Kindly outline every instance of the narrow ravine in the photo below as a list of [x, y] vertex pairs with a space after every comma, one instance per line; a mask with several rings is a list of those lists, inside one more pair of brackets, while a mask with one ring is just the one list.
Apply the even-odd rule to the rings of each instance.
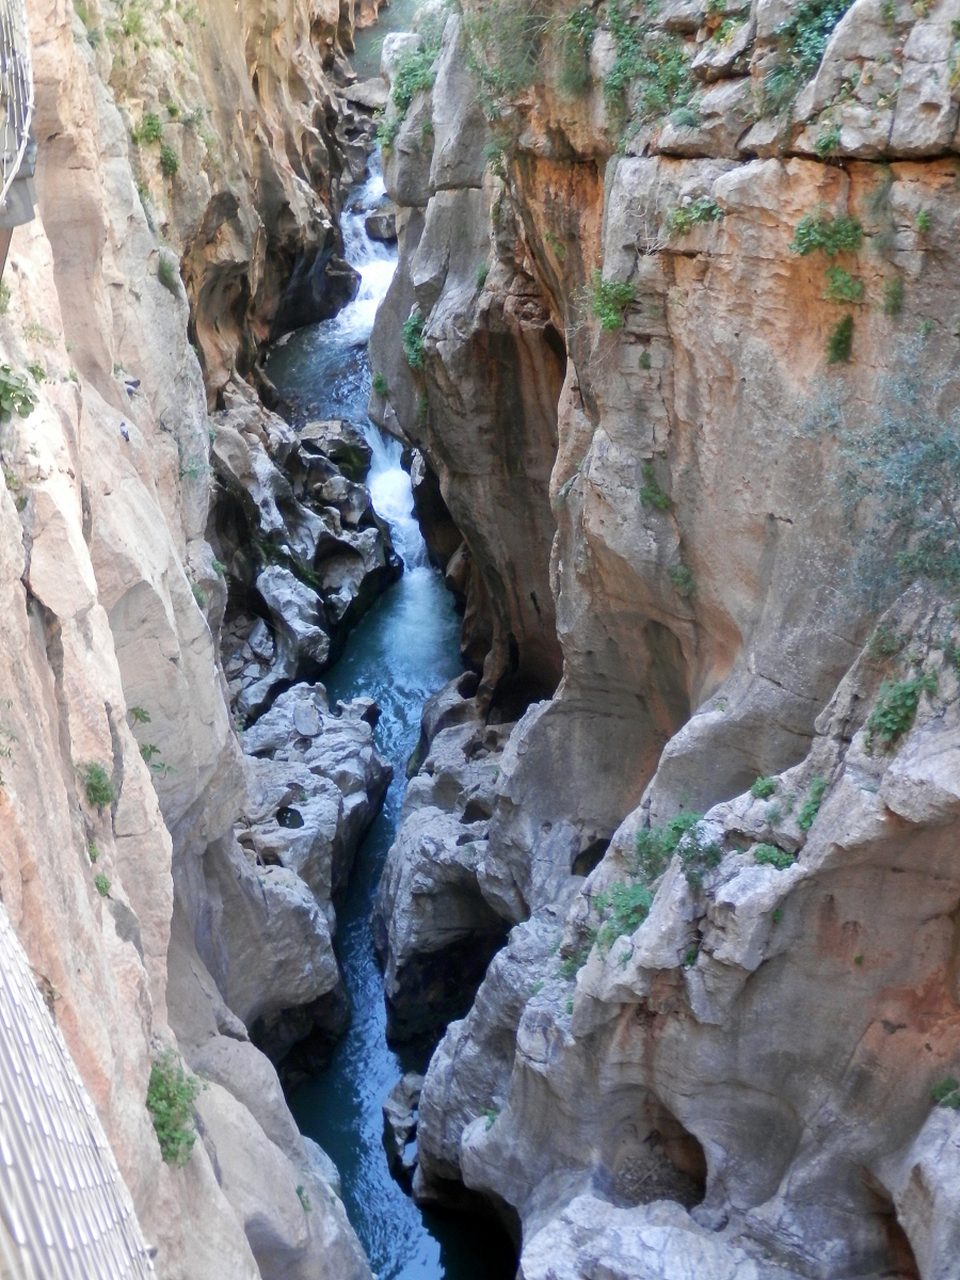
[[391, 1178], [382, 1144], [382, 1101], [403, 1071], [426, 1066], [423, 1050], [398, 1055], [386, 1046], [383, 992], [372, 940], [370, 914], [385, 856], [394, 836], [403, 799], [406, 762], [417, 741], [423, 701], [459, 672], [459, 620], [438, 571], [431, 567], [414, 514], [409, 478], [400, 466], [400, 443], [384, 438], [365, 415], [371, 384], [366, 346], [377, 307], [389, 285], [396, 262], [396, 251], [367, 238], [363, 217], [383, 196], [383, 183], [377, 170], [349, 201], [342, 220], [346, 258], [362, 273], [358, 298], [333, 319], [299, 331], [274, 350], [267, 365], [271, 379], [303, 418], [346, 417], [363, 429], [375, 452], [368, 483], [377, 513], [389, 522], [394, 543], [404, 562], [404, 576], [380, 598], [350, 636], [344, 655], [324, 678], [332, 704], [362, 694], [375, 698], [382, 710], [376, 733], [379, 750], [393, 763], [395, 775], [382, 812], [360, 851], [347, 893], [337, 905], [337, 949], [353, 1009], [351, 1025], [327, 1070], [298, 1089], [290, 1103], [302, 1131], [319, 1142], [339, 1166], [346, 1209], [380, 1280], [506, 1280], [514, 1274], [515, 1259], [508, 1241], [486, 1222], [422, 1212]]

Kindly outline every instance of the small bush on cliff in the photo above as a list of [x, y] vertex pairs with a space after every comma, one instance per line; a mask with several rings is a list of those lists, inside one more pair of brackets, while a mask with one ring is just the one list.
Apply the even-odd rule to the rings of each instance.
[[780, 870], [786, 869], [794, 863], [796, 859], [794, 854], [788, 853], [771, 844], [763, 843], [754, 846], [753, 853], [755, 862], [760, 865], [771, 865]]
[[696, 582], [692, 573], [687, 565], [681, 563], [668, 568], [668, 575], [678, 595], [686, 599], [692, 598], [696, 591]]
[[778, 63], [765, 77], [762, 88], [761, 103], [762, 110], [767, 113], [785, 111], [792, 102], [803, 83], [811, 78], [819, 66], [832, 32], [853, 0], [803, 0], [792, 11], [789, 18], [779, 25], [774, 32], [777, 41]]
[[7, 364], [0, 364], [0, 423], [9, 421], [15, 411], [21, 417], [28, 417], [37, 404], [37, 397], [30, 388], [24, 376], [17, 373]]
[[846, 303], [857, 303], [862, 300], [864, 291], [863, 281], [841, 267], [832, 266], [825, 269], [826, 285], [824, 291], [824, 300], [833, 302]]
[[811, 828], [818, 813], [823, 796], [827, 790], [828, 782], [821, 776], [816, 776], [811, 780], [807, 797], [802, 806], [797, 817], [797, 824], [802, 831], [807, 832]]
[[897, 316], [902, 309], [904, 294], [903, 278], [899, 273], [886, 279], [884, 283], [884, 290], [883, 311], [886, 316]]
[[478, 77], [481, 85], [481, 101], [488, 118], [499, 118], [502, 102], [511, 98], [536, 81], [539, 75], [542, 49], [550, 18], [548, 5], [541, 0], [494, 0], [464, 16], [464, 27], [468, 42], [467, 62]]
[[157, 114], [153, 112], [146, 112], [142, 118], [139, 128], [134, 131], [133, 137], [136, 145], [151, 144], [160, 142], [162, 138], [162, 124]]
[[695, 827], [704, 815], [691, 812], [682, 812], [673, 818], [663, 827], [650, 827], [639, 830], [636, 837], [637, 864], [635, 873], [642, 877], [648, 885], [662, 875], [684, 835]]
[[601, 330], [611, 332], [621, 329], [624, 321], [624, 314], [628, 306], [636, 299], [636, 287], [632, 283], [604, 279], [598, 269], [594, 272], [590, 294], [590, 304], [593, 315], [600, 321]]
[[851, 360], [854, 323], [853, 316], [849, 313], [839, 321], [831, 331], [828, 337], [826, 347], [826, 355], [828, 364], [847, 363]]
[[862, 247], [863, 229], [858, 219], [849, 216], [835, 217], [815, 211], [804, 216], [798, 224], [790, 247], [791, 251], [803, 256], [819, 251], [832, 258], [843, 252], [856, 252]]
[[98, 894], [102, 897], [108, 897], [111, 885], [109, 880], [103, 873], [98, 873], [94, 878], [94, 884]]
[[640, 489], [640, 500], [642, 505], [655, 507], [661, 510], [668, 510], [671, 505], [670, 498], [660, 487], [657, 481], [653, 462], [646, 462], [641, 465], [644, 483]]
[[591, 87], [590, 55], [597, 22], [593, 10], [585, 5], [566, 16], [557, 31], [560, 67], [558, 81], [561, 91], [572, 97], [584, 94]]
[[389, 388], [386, 378], [382, 372], [378, 371], [373, 374], [372, 383], [372, 390], [379, 398], [386, 398], [389, 392]]
[[425, 325], [425, 319], [418, 306], [414, 306], [402, 327], [401, 336], [401, 343], [407, 362], [411, 369], [423, 371], [425, 359], [423, 332]]
[[165, 177], [171, 177], [177, 174], [179, 167], [179, 158], [174, 148], [164, 143], [160, 150], [160, 168]]
[[112, 804], [114, 799], [114, 790], [111, 780], [104, 767], [97, 763], [90, 763], [84, 767], [81, 773], [86, 797], [89, 804], [94, 807], [101, 809]]
[[812, 412], [811, 426], [834, 436], [839, 446], [834, 480], [846, 511], [850, 535], [859, 546], [847, 575], [858, 593], [867, 597], [873, 607], [880, 607], [917, 579], [945, 592], [956, 592], [960, 580], [960, 406], [943, 413], [941, 406], [953, 398], [945, 379], [929, 376], [924, 367], [922, 347], [918, 340], [906, 344], [901, 354], [902, 370], [882, 379], [866, 422], [857, 406], [843, 401], [839, 388], [823, 394]]
[[175, 297], [179, 297], [180, 291], [180, 276], [178, 268], [173, 259], [165, 254], [161, 254], [157, 274], [158, 281]]
[[418, 49], [406, 51], [400, 54], [397, 60], [391, 97], [400, 121], [404, 118], [415, 96], [420, 92], [431, 90], [435, 81], [435, 64], [439, 46], [431, 42]]
[[913, 726], [921, 693], [935, 693], [938, 681], [934, 674], [928, 673], [911, 679], [898, 682], [884, 681], [881, 686], [878, 701], [867, 721], [866, 730], [866, 743], [868, 750], [872, 748], [873, 741], [876, 736], [886, 750]]
[[609, 893], [596, 895], [593, 900], [604, 919], [598, 930], [596, 941], [602, 953], [608, 953], [618, 937], [631, 934], [641, 925], [648, 915], [653, 900], [646, 884], [617, 882], [611, 885]]
[[752, 796], [757, 799], [768, 799], [776, 792], [778, 784], [776, 778], [761, 776], [755, 780], [750, 789]]
[[937, 1105], [960, 1111], [960, 1081], [953, 1077], [949, 1076], [931, 1090], [931, 1100]]
[[701, 197], [690, 204], [676, 207], [668, 214], [664, 224], [670, 239], [688, 235], [694, 226], [722, 220], [724, 213], [721, 207], [709, 197]]
[[181, 1167], [188, 1159], [196, 1138], [193, 1115], [193, 1105], [202, 1087], [196, 1077], [187, 1075], [169, 1051], [153, 1064], [148, 1087], [146, 1102], [158, 1139], [164, 1161]]
[[634, 22], [622, 0], [609, 0], [608, 21], [616, 52], [614, 63], [604, 80], [605, 101], [612, 116], [625, 120], [632, 115], [640, 122], [667, 114], [688, 104], [694, 89], [684, 42], [681, 38], [654, 27], [650, 21]]

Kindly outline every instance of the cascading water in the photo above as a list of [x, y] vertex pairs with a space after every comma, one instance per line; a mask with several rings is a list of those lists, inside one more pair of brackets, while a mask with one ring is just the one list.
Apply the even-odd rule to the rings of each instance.
[[269, 376], [297, 410], [298, 418], [347, 417], [363, 430], [374, 452], [368, 483], [376, 512], [389, 523], [394, 544], [404, 563], [404, 576], [379, 599], [349, 637], [344, 655], [324, 677], [332, 703], [361, 694], [374, 697], [382, 709], [376, 733], [379, 749], [394, 764], [395, 776], [382, 812], [359, 853], [349, 888], [338, 906], [337, 948], [353, 1009], [352, 1022], [328, 1069], [299, 1089], [290, 1102], [301, 1129], [324, 1147], [340, 1170], [345, 1206], [380, 1280], [511, 1280], [516, 1260], [508, 1241], [487, 1223], [421, 1212], [390, 1177], [382, 1144], [381, 1102], [403, 1071], [426, 1066], [416, 1052], [398, 1056], [386, 1045], [383, 994], [368, 921], [384, 859], [395, 834], [404, 792], [406, 762], [417, 741], [422, 702], [461, 670], [458, 655], [459, 621], [438, 572], [430, 566], [414, 512], [409, 478], [400, 465], [400, 443], [383, 437], [365, 415], [371, 381], [366, 348], [378, 305], [386, 292], [396, 265], [396, 252], [366, 236], [363, 218], [383, 198], [383, 183], [378, 170], [355, 193], [341, 219], [346, 258], [362, 274], [358, 297], [334, 318], [297, 332], [274, 348], [268, 363]]

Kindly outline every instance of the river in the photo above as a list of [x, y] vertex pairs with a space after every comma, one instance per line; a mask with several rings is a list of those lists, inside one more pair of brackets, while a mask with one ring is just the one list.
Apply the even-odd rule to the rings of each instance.
[[382, 178], [375, 172], [351, 197], [341, 220], [346, 257], [362, 274], [359, 296], [333, 319], [296, 332], [273, 350], [268, 363], [269, 376], [304, 417], [346, 417], [363, 429], [374, 451], [368, 483], [376, 511], [389, 523], [395, 545], [404, 562], [404, 575], [376, 603], [349, 636], [344, 654], [324, 678], [332, 702], [362, 694], [374, 697], [382, 708], [376, 742], [396, 771], [383, 810], [361, 848], [346, 895], [337, 904], [338, 932], [336, 945], [353, 1009], [352, 1022], [328, 1069], [299, 1088], [289, 1100], [298, 1125], [330, 1154], [340, 1171], [345, 1207], [380, 1280], [512, 1280], [517, 1262], [508, 1240], [487, 1222], [420, 1211], [390, 1177], [383, 1148], [381, 1102], [404, 1070], [425, 1068], [422, 1052], [394, 1053], [386, 1044], [382, 983], [373, 948], [370, 914], [384, 859], [395, 834], [404, 791], [406, 762], [417, 741], [422, 702], [459, 672], [459, 621], [439, 573], [430, 566], [414, 514], [409, 478], [401, 467], [399, 442], [384, 438], [366, 416], [370, 377], [366, 346], [377, 309], [396, 266], [396, 250], [369, 240], [363, 227], [364, 212], [376, 206], [383, 194]]

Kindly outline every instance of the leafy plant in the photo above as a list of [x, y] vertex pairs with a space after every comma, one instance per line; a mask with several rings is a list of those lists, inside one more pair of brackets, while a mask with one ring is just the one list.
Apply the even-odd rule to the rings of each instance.
[[929, 211], [925, 209], [921, 209], [916, 215], [915, 224], [917, 229], [921, 234], [925, 234], [930, 231], [932, 224], [932, 220]]
[[115, 797], [114, 789], [111, 780], [104, 767], [98, 763], [90, 763], [81, 770], [81, 775], [87, 800], [90, 805], [99, 810], [112, 804]]
[[623, 326], [625, 309], [636, 299], [636, 288], [633, 283], [604, 279], [600, 271], [594, 270], [590, 295], [590, 305], [592, 313], [600, 322], [601, 329], [606, 332], [615, 332]]
[[95, 841], [91, 840], [88, 844], [88, 854], [91, 864], [95, 864], [99, 857], [99, 850]]
[[590, 54], [597, 25], [596, 16], [590, 7], [584, 6], [569, 13], [557, 29], [557, 40], [560, 64], [558, 84], [562, 92], [573, 98], [584, 93], [591, 87]]
[[26, 365], [27, 370], [31, 375], [35, 383], [39, 385], [46, 380], [46, 369], [40, 362], [31, 362]]
[[691, 598], [696, 592], [696, 583], [692, 573], [688, 566], [682, 563], [669, 567], [668, 572], [669, 578], [678, 594], [684, 598]]
[[179, 158], [174, 148], [167, 144], [162, 144], [159, 157], [161, 170], [165, 177], [172, 177], [178, 172], [179, 166]]
[[382, 116], [378, 123], [376, 133], [376, 141], [384, 153], [389, 153], [398, 134], [402, 123], [401, 119], [396, 116]]
[[615, 60], [604, 80], [604, 98], [610, 114], [623, 120], [632, 115], [640, 122], [660, 116], [687, 105], [693, 93], [693, 85], [686, 48], [682, 38], [656, 28], [650, 20], [633, 23], [623, 0], [608, 0], [608, 21], [615, 48]]
[[153, 1063], [148, 1088], [146, 1102], [157, 1136], [164, 1161], [179, 1166], [186, 1163], [196, 1139], [192, 1107], [202, 1087], [195, 1076], [188, 1076], [170, 1051]]
[[830, 259], [843, 252], [858, 252], [863, 242], [863, 228], [858, 219], [848, 216], [835, 217], [814, 211], [804, 216], [797, 225], [790, 247], [791, 251], [803, 256], [819, 251]]
[[866, 724], [868, 750], [872, 745], [874, 737], [878, 737], [885, 750], [890, 747], [913, 725], [921, 693], [935, 693], [938, 681], [933, 673], [898, 682], [884, 681], [881, 685], [878, 700]]
[[814, 143], [814, 150], [819, 159], [824, 160], [835, 151], [840, 141], [841, 131], [839, 125], [831, 122], [818, 136]]
[[481, 88], [481, 102], [489, 118], [497, 119], [501, 112], [501, 104], [535, 82], [539, 74], [544, 39], [550, 19], [549, 7], [545, 0], [494, 0], [490, 4], [474, 9], [464, 17], [464, 26], [468, 40], [468, 65], [479, 77]]
[[653, 462], [644, 462], [641, 469], [644, 483], [640, 490], [640, 500], [642, 505], [655, 507], [661, 510], [668, 510], [671, 505], [670, 497], [660, 488], [656, 478]]
[[218, 578], [225, 581], [226, 573], [226, 566], [219, 559], [215, 558], [212, 561], [212, 568]]
[[902, 309], [904, 294], [903, 278], [899, 273], [886, 279], [884, 283], [883, 306], [884, 315], [893, 316], [899, 314]]
[[489, 265], [485, 262], [478, 266], [475, 277], [477, 290], [482, 290], [486, 283], [489, 272]]
[[640, 828], [636, 837], [636, 851], [637, 855], [636, 874], [642, 877], [648, 885], [662, 875], [684, 835], [691, 831], [702, 818], [702, 814], [691, 812], [680, 812], [663, 827]]
[[28, 417], [36, 405], [37, 398], [22, 375], [17, 373], [8, 364], [0, 364], [0, 423], [9, 421], [15, 411], [21, 417]]
[[780, 870], [786, 869], [795, 862], [795, 855], [786, 852], [771, 844], [762, 843], [754, 846], [753, 853], [755, 862], [760, 865], [771, 865]]
[[102, 873], [98, 873], [94, 878], [94, 884], [98, 894], [102, 897], [108, 897], [111, 885], [109, 879]]
[[161, 254], [158, 266], [157, 277], [159, 282], [175, 297], [179, 297], [180, 289], [180, 276], [178, 268], [172, 258], [165, 254]]
[[608, 895], [598, 895], [595, 901], [603, 914], [610, 913], [598, 930], [597, 943], [602, 953], [607, 953], [618, 937], [634, 933], [646, 918], [653, 901], [646, 884], [617, 882], [611, 885]]
[[810, 79], [820, 65], [829, 37], [842, 16], [850, 6], [853, 0], [804, 0], [791, 10], [789, 17], [775, 29], [778, 57], [778, 63], [765, 77], [762, 90], [762, 105], [764, 112], [785, 111], [792, 102], [803, 82]]
[[142, 759], [149, 764], [153, 757], [160, 754], [160, 748], [154, 744], [141, 744], [139, 749]]
[[647, 370], [651, 369], [651, 358], [648, 348], [641, 351], [638, 362], [640, 369]]
[[488, 1131], [492, 1128], [499, 1115], [499, 1109], [491, 1106], [485, 1110], [484, 1114], [486, 1118], [485, 1130]]
[[863, 281], [839, 266], [831, 266], [826, 269], [826, 285], [823, 296], [826, 301], [845, 303], [856, 303], [862, 300], [864, 289]]
[[688, 205], [678, 206], [669, 213], [665, 222], [669, 236], [673, 238], [686, 236], [697, 225], [722, 220], [724, 213], [721, 207], [709, 197], [701, 197]]
[[931, 1090], [931, 1100], [937, 1105], [956, 1110], [960, 1110], [960, 1081], [949, 1075], [945, 1080]]
[[153, 112], [148, 112], [143, 115], [139, 128], [135, 130], [133, 137], [135, 142], [139, 145], [156, 143], [162, 141], [162, 126], [159, 116]]
[[831, 331], [827, 339], [826, 352], [828, 364], [847, 363], [851, 360], [854, 323], [852, 314], [848, 314], [839, 321]]
[[420, 92], [431, 90], [435, 80], [435, 64], [439, 46], [429, 43], [418, 49], [407, 50], [400, 54], [397, 60], [391, 97], [400, 121], [404, 118], [415, 96]]
[[207, 598], [205, 593], [200, 585], [196, 583], [191, 583], [191, 591], [198, 606], [201, 610], [205, 610], [207, 606]]
[[801, 831], [806, 832], [810, 829], [818, 813], [823, 796], [827, 789], [828, 784], [826, 779], [819, 775], [812, 778], [809, 787], [807, 796], [797, 816], [797, 824]]
[[671, 124], [678, 128], [687, 128], [698, 129], [702, 122], [700, 110], [694, 105], [686, 105], [677, 108], [670, 113], [669, 118]]
[[382, 372], [378, 371], [373, 374], [372, 383], [373, 392], [380, 398], [386, 398], [389, 392], [389, 388], [386, 378]]
[[403, 324], [401, 334], [401, 344], [407, 362], [410, 368], [416, 370], [423, 370], [425, 362], [424, 340], [423, 335], [425, 324], [425, 318], [416, 304]]
[[778, 787], [778, 783], [776, 779], [772, 777], [758, 776], [750, 789], [752, 796], [757, 799], [768, 799], [775, 793]]

